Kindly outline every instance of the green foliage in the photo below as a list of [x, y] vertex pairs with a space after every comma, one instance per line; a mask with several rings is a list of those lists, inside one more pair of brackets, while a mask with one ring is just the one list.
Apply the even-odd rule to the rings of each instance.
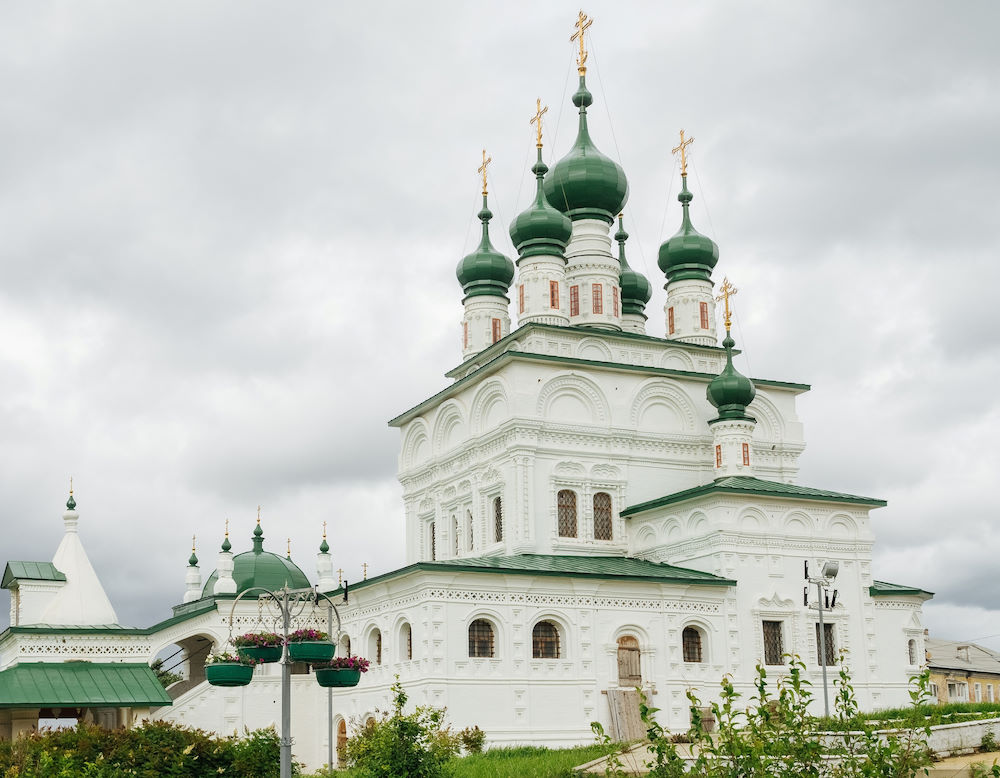
[[1000, 750], [1000, 743], [997, 742], [994, 732], [991, 730], [987, 730], [982, 739], [979, 751], [985, 752], [992, 752]]
[[141, 728], [110, 730], [82, 723], [71, 729], [35, 733], [0, 747], [0, 774], [7, 778], [116, 778], [123, 776], [142, 778], [207, 778], [222, 775], [239, 775], [245, 778], [271, 778], [279, 769], [278, 737], [273, 730], [260, 730], [249, 734], [245, 739], [216, 737], [202, 731], [162, 722], [147, 722]]
[[397, 675], [392, 688], [394, 709], [365, 725], [347, 744], [347, 762], [360, 770], [360, 775], [372, 778], [395, 778], [400, 775], [409, 778], [439, 778], [447, 775], [447, 766], [459, 749], [459, 738], [451, 733], [445, 722], [445, 710], [420, 705], [410, 714], [403, 713], [408, 699]]
[[857, 721], [844, 722], [837, 716], [817, 719], [817, 727], [824, 731], [832, 731], [846, 727], [850, 728], [856, 726], [861, 720], [877, 725], [882, 729], [956, 723], [980, 719], [1000, 717], [1000, 703], [965, 703], [931, 704], [921, 701], [918, 705], [867, 712], [859, 715]]
[[163, 658], [156, 660], [149, 665], [159, 681], [165, 689], [174, 683], [183, 680], [183, 676], [168, 670], [163, 669]]
[[989, 768], [983, 763], [979, 762], [973, 763], [969, 765], [969, 771], [971, 778], [1000, 778], [1000, 767], [995, 760]]
[[472, 727], [467, 727], [457, 734], [465, 751], [470, 754], [475, 754], [482, 753], [484, 747], [486, 734], [477, 726]]

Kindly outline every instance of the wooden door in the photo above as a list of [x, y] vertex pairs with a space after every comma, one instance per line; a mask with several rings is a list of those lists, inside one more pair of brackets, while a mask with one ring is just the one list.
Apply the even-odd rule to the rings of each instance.
[[626, 635], [619, 638], [617, 655], [618, 661], [618, 685], [622, 687], [634, 687], [642, 685], [640, 665], [640, 650], [637, 638], [630, 635]]

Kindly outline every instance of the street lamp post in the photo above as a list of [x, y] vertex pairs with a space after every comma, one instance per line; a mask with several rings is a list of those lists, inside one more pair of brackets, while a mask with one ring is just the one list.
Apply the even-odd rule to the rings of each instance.
[[[810, 577], [808, 561], [804, 564], [805, 578], [809, 584], [816, 586], [817, 596], [816, 608], [819, 616], [819, 635], [818, 639], [823, 683], [824, 715], [828, 718], [830, 714], [829, 708], [826, 642], [826, 634], [824, 620], [824, 612], [835, 608], [837, 591], [834, 590], [832, 603], [827, 604], [826, 595], [826, 590], [832, 583], [839, 571], [839, 563], [835, 561], [826, 561], [823, 565], [820, 577]], [[810, 607], [808, 600], [808, 584], [804, 589], [804, 605]]]

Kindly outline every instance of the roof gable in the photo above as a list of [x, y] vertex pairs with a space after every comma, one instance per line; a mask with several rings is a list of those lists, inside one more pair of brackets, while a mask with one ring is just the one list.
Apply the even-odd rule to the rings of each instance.
[[6, 565], [0, 587], [9, 589], [12, 582], [18, 580], [58, 581], [65, 582], [67, 579], [65, 574], [60, 571], [50, 562], [10, 561]]

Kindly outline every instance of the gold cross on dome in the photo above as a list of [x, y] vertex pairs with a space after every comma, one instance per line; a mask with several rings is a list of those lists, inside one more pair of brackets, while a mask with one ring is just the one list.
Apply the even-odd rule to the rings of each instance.
[[194, 534], [192, 537], [192, 553], [194, 553], [196, 548], [196, 537]]
[[326, 539], [327, 535], [326, 530], [327, 526], [327, 522], [325, 520], [323, 523], [323, 538]]
[[687, 176], [687, 164], [686, 147], [693, 143], [695, 139], [692, 137], [685, 140], [683, 128], [680, 131], [680, 144], [672, 149], [672, 153], [675, 154], [680, 153], [681, 157], [681, 175], [685, 177]]
[[286, 554], [290, 559], [290, 538], [287, 538]]
[[70, 477], [70, 486], [69, 493], [71, 497], [73, 494], [73, 479], [74, 478]]
[[720, 294], [715, 297], [716, 301], [724, 301], [724, 318], [725, 328], [728, 332], [731, 327], [731, 318], [730, 297], [737, 293], [738, 289], [729, 282], [728, 277], [724, 277], [723, 283], [720, 287]]
[[228, 538], [229, 532], [228, 528], [229, 526], [229, 520], [230, 519], [226, 518], [225, 523], [225, 537]]
[[481, 166], [476, 171], [481, 174], [483, 185], [482, 195], [487, 195], [487, 167], [492, 161], [492, 157], [487, 157], [487, 153], [485, 149], [482, 150], [482, 157], [483, 161]]
[[257, 505], [257, 523], [259, 526], [261, 519], [261, 505]]
[[537, 124], [537, 136], [536, 147], [540, 149], [542, 146], [542, 115], [548, 111], [548, 106], [542, 108], [540, 98], [536, 99], [536, 114], [530, 120], [529, 124]]
[[338, 576], [338, 586], [342, 586], [343, 582], [343, 577], [342, 579], [343, 572], [344, 572], [342, 568], [337, 570]]
[[363, 564], [363, 580], [367, 580], [367, 575], [368, 563], [366, 562], [364, 563]]
[[585, 50], [584, 33], [593, 24], [593, 19], [588, 17], [581, 9], [574, 25], [577, 31], [570, 38], [571, 42], [579, 40], [579, 54], [577, 59], [578, 71], [581, 76], [586, 74], [586, 70], [585, 64], [589, 53]]

